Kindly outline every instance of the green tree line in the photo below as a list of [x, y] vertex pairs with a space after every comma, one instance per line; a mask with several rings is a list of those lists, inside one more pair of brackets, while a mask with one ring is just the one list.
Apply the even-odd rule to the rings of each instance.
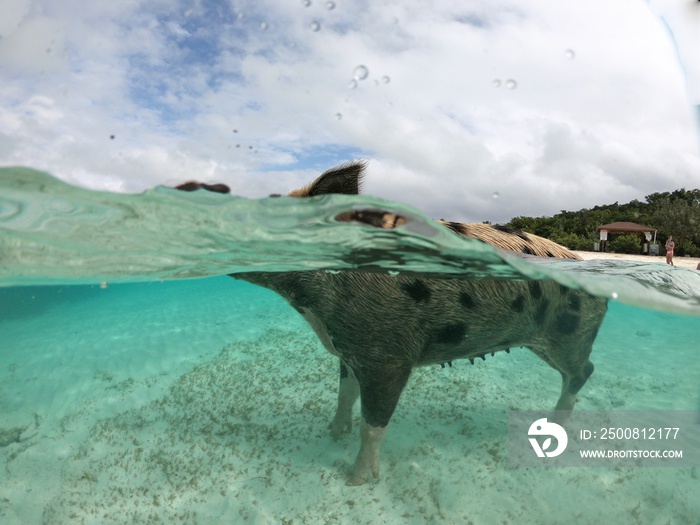
[[[592, 250], [594, 242], [598, 241], [600, 235], [595, 232], [598, 226], [615, 222], [633, 222], [657, 229], [657, 243], [661, 245], [661, 253], [668, 237], [672, 235], [676, 244], [676, 255], [700, 256], [700, 189], [686, 190], [682, 188], [672, 192], [654, 193], [646, 196], [644, 202], [637, 200], [624, 204], [615, 203], [577, 211], [563, 211], [551, 217], [514, 217], [505, 226], [521, 230], [545, 237], [574, 250]], [[622, 235], [608, 234], [608, 251], [615, 251], [623, 253], [641, 253], [641, 241], [638, 235]]]

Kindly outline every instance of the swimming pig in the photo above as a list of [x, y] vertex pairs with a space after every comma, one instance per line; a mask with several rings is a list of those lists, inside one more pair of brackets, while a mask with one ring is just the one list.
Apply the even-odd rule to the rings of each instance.
[[[372, 475], [376, 478], [379, 473], [379, 447], [401, 394], [414, 367], [432, 364], [441, 364], [462, 358], [470, 360], [513, 347], [527, 347], [562, 375], [562, 391], [554, 410], [572, 411], [577, 394], [594, 370], [589, 358], [593, 343], [606, 311], [606, 300], [547, 281], [465, 280], [454, 278], [438, 278], [353, 271], [333, 273], [322, 271], [296, 271], [280, 273], [242, 273], [231, 276], [274, 290], [290, 303], [309, 323], [327, 350], [340, 358], [340, 382], [337, 409], [330, 427], [333, 437], [351, 431], [353, 405], [359, 396], [361, 403], [360, 449], [350, 474], [348, 485], [361, 485]], [[300, 197], [334, 193], [358, 193], [364, 163], [352, 163], [328, 171], [311, 184], [289, 194]], [[517, 250], [566, 257], [570, 252], [550, 241], [518, 232], [509, 232], [488, 227], [489, 233]], [[383, 228], [398, 227], [404, 218], [384, 212], [347, 212], [336, 219], [361, 222]], [[472, 224], [444, 223], [447, 227], [462, 235], [473, 236]]]

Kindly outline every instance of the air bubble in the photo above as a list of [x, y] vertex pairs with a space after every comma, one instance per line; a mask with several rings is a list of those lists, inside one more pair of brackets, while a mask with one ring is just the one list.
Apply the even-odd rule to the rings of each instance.
[[385, 75], [385, 76], [382, 77], [382, 81], [385, 85], [386, 84], [390, 83], [391, 80], [390, 77]]
[[334, 115], [336, 120], [342, 120], [342, 114], [338, 112]]
[[312, 3], [311, 0], [303, 0], [302, 3], [303, 6], [306, 7], [310, 7]]
[[500, 88], [502, 84], [501, 80], [499, 79], [494, 79], [492, 82], [492, 86], [496, 88]]
[[325, 4], [325, 6], [327, 10], [331, 10], [335, 9], [336, 5], [335, 2], [331, 1], [327, 1]]
[[266, 31], [268, 28], [268, 23], [263, 21], [260, 25], [260, 29], [263, 31]]
[[500, 197], [500, 193], [498, 191], [494, 191], [496, 192], [493, 192], [492, 197], [494, 199], [498, 199]]
[[357, 85], [357, 81], [353, 79], [349, 82], [348, 87], [350, 89], [356, 89], [358, 84]]
[[320, 31], [321, 27], [320, 23], [316, 21], [315, 21], [310, 24], [310, 28], [313, 32], [317, 32]]
[[612, 292], [611, 294], [611, 298], [614, 300], [618, 298], [618, 293], [616, 292]]
[[395, 270], [389, 270], [388, 273], [388, 275], [392, 277], [396, 277], [396, 276], [400, 275], [400, 272]]
[[104, 281], [100, 283], [100, 287], [101, 289], [105, 289], [108, 288], [109, 284], [107, 281]]
[[353, 74], [353, 78], [356, 80], [364, 80], [368, 77], [369, 71], [367, 67], [363, 65], [359, 65], [354, 69]]
[[517, 83], [516, 81], [512, 79], [508, 79], [505, 84], [505, 88], [511, 90], [513, 90], [517, 88]]
[[568, 49], [565, 51], [565, 55], [567, 59], [571, 60], [575, 59], [576, 55], [574, 51], [572, 49]]

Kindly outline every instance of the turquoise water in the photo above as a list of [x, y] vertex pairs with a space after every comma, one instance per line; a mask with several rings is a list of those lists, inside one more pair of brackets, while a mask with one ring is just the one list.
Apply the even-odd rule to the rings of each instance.
[[[516, 258], [452, 235], [409, 207], [370, 198], [330, 197], [316, 200], [268, 199], [256, 201], [209, 194], [184, 194], [161, 188], [139, 196], [96, 193], [69, 187], [42, 173], [4, 168], [0, 174], [0, 307], [0, 519], [5, 523], [529, 523], [700, 524], [700, 468], [509, 468], [507, 458], [507, 410], [551, 408], [559, 394], [560, 376], [524, 348], [475, 361], [417, 369], [403, 395], [382, 448], [380, 479], [361, 487], [345, 487], [345, 473], [358, 451], [357, 431], [334, 442], [326, 429], [336, 404], [337, 364], [302, 318], [275, 293], [221, 275], [253, 269], [362, 269], [452, 274], [475, 279], [545, 277], [610, 298], [609, 309], [591, 355], [597, 369], [579, 395], [577, 410], [698, 410], [700, 403], [700, 276], [695, 272], [663, 265], [606, 261], [544, 261]], [[344, 210], [370, 208], [392, 211], [410, 218], [406, 226], [390, 232], [331, 220]]]

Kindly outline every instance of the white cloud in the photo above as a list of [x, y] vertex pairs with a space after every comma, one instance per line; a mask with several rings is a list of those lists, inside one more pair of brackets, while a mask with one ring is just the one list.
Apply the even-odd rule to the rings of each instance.
[[[0, 164], [22, 164], [50, 171], [64, 180], [94, 188], [128, 192], [193, 178], [227, 181], [237, 193], [255, 197], [288, 190], [315, 173], [363, 152], [371, 159], [366, 191], [388, 198], [408, 202], [433, 216], [451, 219], [505, 221], [516, 215], [539, 215], [642, 197], [649, 193], [697, 186], [699, 140], [687, 94], [692, 92], [677, 59], [689, 56], [687, 29], [679, 29], [675, 44], [656, 15], [640, 0], [577, 2], [419, 2], [337, 2], [332, 10], [319, 0], [306, 7], [303, 2], [202, 2], [163, 0], [138, 3], [12, 0], [14, 16], [0, 21]], [[368, 76], [349, 88], [357, 65], [367, 66]], [[669, 0], [651, 6], [669, 12]], [[671, 27], [678, 20], [667, 13], [664, 19]]]

